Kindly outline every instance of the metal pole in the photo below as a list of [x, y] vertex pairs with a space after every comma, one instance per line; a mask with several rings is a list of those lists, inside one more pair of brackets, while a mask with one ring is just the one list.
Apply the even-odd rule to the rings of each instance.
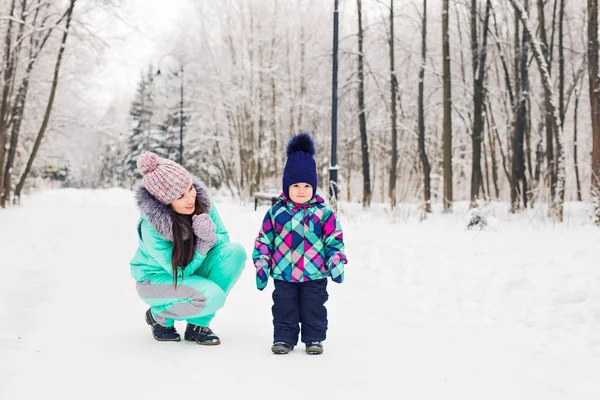
[[334, 12], [333, 41], [333, 59], [332, 82], [332, 108], [331, 131], [331, 155], [330, 178], [330, 199], [334, 206], [337, 202], [338, 191], [337, 178], [337, 174], [338, 170], [336, 149], [337, 145], [337, 106], [338, 72], [338, 31], [339, 21], [338, 0], [334, 0]]
[[181, 65], [180, 71], [181, 75], [181, 81], [180, 96], [181, 94], [180, 101], [180, 134], [179, 155], [179, 164], [183, 166], [183, 107], [184, 91], [183, 93], [184, 87], [184, 70], [182, 62]]

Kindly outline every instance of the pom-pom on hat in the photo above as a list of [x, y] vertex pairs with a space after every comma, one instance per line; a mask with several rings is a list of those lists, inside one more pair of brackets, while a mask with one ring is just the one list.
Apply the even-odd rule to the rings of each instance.
[[316, 169], [316, 163], [314, 157], [316, 153], [315, 145], [311, 137], [308, 133], [302, 133], [292, 137], [288, 143], [286, 149], [287, 161], [285, 167], [282, 181], [283, 191], [286, 197], [289, 198], [289, 187], [296, 183], [305, 182], [311, 185], [313, 189], [313, 197], [317, 189], [318, 179]]
[[170, 160], [162, 158], [151, 152], [145, 152], [137, 159], [137, 166], [143, 177], [144, 186], [148, 191], [153, 196], [162, 203], [167, 205], [178, 198], [187, 191], [192, 183], [192, 177], [190, 173], [180, 165]]

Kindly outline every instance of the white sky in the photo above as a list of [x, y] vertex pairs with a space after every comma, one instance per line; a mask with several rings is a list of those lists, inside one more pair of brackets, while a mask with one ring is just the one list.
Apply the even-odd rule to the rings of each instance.
[[189, 0], [129, 0], [117, 11], [122, 21], [114, 16], [106, 16], [100, 17], [98, 23], [99, 35], [107, 42], [109, 47], [102, 56], [90, 80], [99, 91], [92, 95], [98, 106], [96, 111], [101, 112], [115, 99], [131, 96], [142, 71], [151, 62], [156, 63], [162, 54], [160, 49], [164, 49], [169, 32], [177, 26], [178, 19]]

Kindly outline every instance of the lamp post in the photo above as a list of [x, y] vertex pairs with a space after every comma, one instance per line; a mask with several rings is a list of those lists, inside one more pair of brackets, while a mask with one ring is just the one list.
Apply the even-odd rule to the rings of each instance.
[[338, 80], [338, 31], [339, 21], [338, 0], [334, 0], [334, 8], [333, 47], [333, 57], [332, 80], [332, 106], [331, 129], [331, 155], [330, 178], [330, 198], [333, 205], [337, 208], [337, 197], [338, 193], [337, 174], [338, 170], [336, 149], [337, 145], [337, 102]]
[[176, 59], [179, 63], [180, 87], [179, 122], [179, 164], [183, 166], [183, 112], [184, 90], [184, 67], [183, 63], [179, 57], [172, 53], [164, 54], [160, 59], [159, 58], [157, 75], [161, 75], [160, 65], [161, 61], [167, 56], [171, 56]]

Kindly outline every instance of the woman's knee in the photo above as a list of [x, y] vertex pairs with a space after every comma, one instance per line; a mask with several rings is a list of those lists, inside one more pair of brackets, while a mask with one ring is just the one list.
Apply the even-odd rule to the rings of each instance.
[[222, 307], [225, 301], [225, 294], [221, 288], [213, 282], [204, 279], [198, 282], [194, 281], [189, 281], [179, 286], [181, 293], [193, 306], [201, 311], [205, 309], [213, 309]]
[[226, 297], [225, 293], [218, 285], [215, 284], [208, 286], [204, 289], [203, 294], [205, 298], [205, 304], [206, 308], [213, 311], [219, 309], [225, 304]]

